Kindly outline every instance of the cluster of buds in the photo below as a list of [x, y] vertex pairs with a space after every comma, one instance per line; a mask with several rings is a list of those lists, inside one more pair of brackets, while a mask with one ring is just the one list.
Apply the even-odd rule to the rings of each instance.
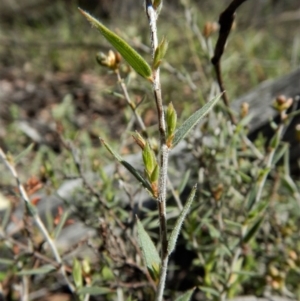
[[283, 271], [278, 270], [274, 265], [270, 265], [268, 268], [268, 274], [266, 279], [268, 284], [275, 290], [281, 290], [285, 287], [285, 283], [286, 273]]
[[100, 52], [96, 55], [96, 59], [99, 64], [100, 65], [108, 68], [112, 70], [117, 70], [121, 61], [121, 55], [117, 52], [115, 52], [111, 50], [109, 50], [108, 54], [103, 54], [105, 53]]
[[290, 108], [293, 103], [293, 99], [291, 98], [287, 98], [283, 95], [281, 95], [276, 98], [274, 103], [273, 106], [278, 112], [282, 112], [285, 111]]

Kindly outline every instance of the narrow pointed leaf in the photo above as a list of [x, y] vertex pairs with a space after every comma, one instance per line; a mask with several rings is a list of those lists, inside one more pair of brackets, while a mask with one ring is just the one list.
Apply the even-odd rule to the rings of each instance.
[[170, 103], [167, 109], [166, 114], [166, 120], [168, 132], [168, 137], [169, 137], [174, 134], [176, 128], [177, 122], [177, 114], [172, 103]]
[[242, 257], [240, 257], [235, 263], [232, 269], [232, 272], [229, 280], [228, 281], [228, 285], [230, 286], [234, 284], [238, 279], [239, 274], [241, 270], [243, 262], [244, 262], [244, 258]]
[[54, 239], [57, 239], [60, 234], [62, 229], [66, 222], [70, 214], [68, 211], [65, 211], [60, 219], [59, 223], [55, 229], [54, 234]]
[[153, 63], [153, 69], [157, 69], [160, 66], [161, 62], [165, 55], [168, 47], [168, 42], [164, 37], [158, 46], [155, 51]]
[[221, 94], [211, 100], [207, 103], [200, 109], [191, 115], [178, 129], [175, 133], [174, 139], [173, 142], [173, 147], [175, 147], [180, 141], [186, 137], [186, 136], [190, 131], [201, 119], [207, 115], [209, 111], [210, 111], [220, 98]]
[[246, 234], [243, 239], [243, 243], [248, 243], [254, 236], [257, 232], [264, 218], [264, 216], [263, 216], [259, 218], [249, 230]]
[[193, 288], [182, 295], [178, 297], [177, 297], [175, 301], [188, 301], [190, 300], [195, 289], [196, 288]]
[[159, 177], [159, 167], [157, 163], [151, 175], [151, 183], [153, 183], [157, 181]]
[[168, 244], [168, 253], [170, 254], [174, 251], [179, 234], [183, 223], [186, 217], [192, 203], [194, 199], [196, 191], [196, 185], [195, 185], [192, 190], [186, 203], [176, 222], [169, 239]]
[[215, 289], [210, 287], [204, 286], [200, 286], [200, 288], [199, 286], [200, 290], [208, 294], [213, 295], [219, 297], [220, 297], [220, 293]]
[[145, 60], [126, 42], [120, 37], [106, 27], [96, 19], [90, 15], [90, 14], [79, 8], [79, 10], [87, 19], [90, 23], [98, 29], [105, 38], [122, 56], [133, 69], [139, 74], [143, 77], [151, 80], [152, 72], [151, 68]]
[[76, 258], [73, 263], [72, 274], [75, 285], [77, 289], [81, 288], [83, 284], [83, 282], [81, 266], [80, 262], [79, 262]]
[[148, 142], [147, 142], [143, 150], [142, 155], [144, 164], [146, 171], [150, 174], [152, 173], [157, 163], [156, 164], [156, 160], [154, 152], [151, 148]]
[[34, 143], [31, 143], [29, 146], [18, 155], [14, 158], [14, 163], [16, 164], [31, 151], [34, 145]]
[[265, 200], [255, 204], [252, 208], [252, 210], [247, 213], [247, 219], [248, 221], [252, 221], [256, 219], [260, 214], [264, 214], [263, 213], [266, 209], [268, 207], [269, 203], [267, 200]]
[[112, 290], [108, 288], [104, 287], [90, 286], [92, 287], [83, 287], [78, 290], [78, 293], [81, 294], [98, 295], [102, 295], [107, 294], [112, 292]]
[[50, 272], [55, 270], [55, 268], [51, 265], [45, 265], [39, 268], [28, 270], [23, 270], [17, 273], [17, 275], [23, 276], [28, 275], [37, 275], [46, 274]]
[[289, 144], [287, 143], [282, 143], [281, 147], [278, 147], [278, 148], [275, 154], [272, 162], [272, 166], [276, 165], [281, 158], [285, 155], [285, 153], [289, 151]]
[[251, 211], [253, 207], [255, 204], [255, 200], [257, 193], [257, 188], [255, 185], [249, 192], [247, 197], [246, 204], [247, 204], [246, 207], [247, 211]]
[[289, 174], [285, 175], [284, 175], [282, 179], [284, 185], [289, 191], [291, 193], [294, 195], [298, 195], [298, 189], [296, 184], [293, 180]]
[[183, 177], [182, 178], [181, 182], [178, 189], [179, 194], [182, 193], [186, 186], [190, 177], [191, 170], [189, 168], [185, 173]]
[[160, 263], [160, 258], [156, 248], [153, 242], [148, 234], [145, 230], [141, 222], [140, 222], [138, 218], [137, 220], [138, 242], [143, 254], [144, 259], [148, 270], [154, 280], [157, 280], [159, 275]]
[[150, 184], [131, 164], [126, 161], [122, 159], [122, 157], [117, 154], [103, 139], [100, 139], [101, 141], [109, 152], [113, 155], [113, 157], [127, 169], [143, 186], [145, 188], [151, 193], [152, 193], [152, 189]]

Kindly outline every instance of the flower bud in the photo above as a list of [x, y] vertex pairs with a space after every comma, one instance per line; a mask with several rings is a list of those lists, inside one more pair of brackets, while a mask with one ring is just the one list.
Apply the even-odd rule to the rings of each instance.
[[281, 95], [277, 97], [273, 105], [275, 109], [279, 112], [285, 111], [289, 108], [290, 108], [293, 103], [293, 99], [292, 98], [288, 98], [288, 99], [283, 95]]
[[177, 123], [177, 114], [174, 108], [172, 103], [170, 103], [167, 109], [166, 116], [167, 129], [168, 139], [168, 144], [169, 148], [171, 146], [175, 131]]
[[135, 141], [140, 147], [143, 150], [145, 148], [146, 142], [142, 136], [137, 132], [136, 132], [132, 134], [132, 136]]
[[146, 143], [142, 153], [145, 170], [150, 180], [152, 173], [155, 168], [156, 164], [157, 166], [156, 158], [154, 152], [151, 148], [149, 144], [150, 143]]
[[96, 59], [98, 63], [102, 66], [108, 67], [110, 69], [114, 70], [118, 69], [121, 59], [121, 58], [120, 54], [111, 50], [110, 49], [107, 55], [101, 52], [100, 52], [96, 55]]
[[206, 23], [203, 30], [203, 35], [206, 39], [207, 38], [209, 37], [219, 29], [219, 27], [218, 23], [214, 22], [206, 22]]
[[296, 137], [297, 141], [299, 141], [300, 143], [300, 124], [297, 124], [295, 127], [296, 133]]
[[241, 109], [240, 114], [241, 118], [243, 118], [247, 116], [249, 112], [249, 104], [245, 102], [243, 102], [241, 106]]

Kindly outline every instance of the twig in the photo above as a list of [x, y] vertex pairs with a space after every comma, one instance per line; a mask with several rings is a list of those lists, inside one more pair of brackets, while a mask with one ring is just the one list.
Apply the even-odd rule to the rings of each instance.
[[223, 54], [226, 42], [231, 30], [234, 20], [235, 16], [235, 12], [240, 5], [247, 0], [233, 0], [221, 15], [220, 14], [219, 21], [220, 27], [219, 32], [219, 36], [216, 45], [213, 58], [212, 57], [211, 61], [215, 69], [216, 75], [220, 90], [222, 93], [222, 98], [225, 105], [228, 109], [228, 113], [231, 121], [233, 124], [237, 124], [235, 118], [231, 112], [229, 108], [229, 102], [222, 78], [221, 65], [221, 58]]
[[[57, 269], [61, 268], [60, 267], [60, 264], [50, 258], [47, 257], [39, 252], [35, 250], [28, 250], [28, 246], [18, 241], [11, 237], [0, 235], [3, 237], [0, 239], [3, 239], [17, 246], [21, 249], [25, 251], [27, 251], [34, 257], [44, 262], [52, 265]], [[65, 266], [65, 270], [70, 273], [72, 272], [72, 268], [71, 270], [68, 266]]]
[[43, 235], [45, 239], [48, 243], [57, 263], [58, 263], [60, 267], [60, 271], [71, 292], [75, 291], [74, 287], [67, 277], [66, 271], [64, 266], [60, 255], [53, 240], [47, 230], [45, 226], [39, 216], [35, 207], [31, 203], [29, 198], [19, 178], [16, 170], [12, 162], [12, 160], [7, 157], [0, 147], [0, 156], [12, 174], [15, 179], [21, 196], [25, 204], [28, 211], [33, 218], [38, 227]]
[[126, 85], [121, 77], [119, 69], [116, 69], [115, 72], [117, 75], [118, 81], [120, 85], [126, 101], [131, 109], [141, 129], [143, 134], [146, 138], [148, 137], [145, 124], [144, 123], [139, 114], [137, 113], [135, 104], [131, 101]]

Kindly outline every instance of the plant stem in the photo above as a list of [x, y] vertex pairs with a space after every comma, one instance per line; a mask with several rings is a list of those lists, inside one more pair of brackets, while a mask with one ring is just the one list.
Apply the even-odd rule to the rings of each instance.
[[120, 72], [118, 68], [115, 72], [117, 76], [118, 80], [119, 83], [126, 101], [131, 109], [133, 113], [135, 118], [141, 129], [144, 136], [148, 137], [146, 127], [140, 115], [137, 113], [135, 104], [131, 101], [126, 85], [120, 74]]
[[64, 266], [60, 255], [57, 249], [54, 241], [51, 237], [41, 219], [38, 214], [36, 210], [31, 203], [29, 198], [20, 180], [16, 170], [13, 164], [9, 158], [8, 158], [0, 147], [0, 156], [12, 174], [16, 181], [21, 196], [30, 214], [33, 218], [38, 227], [42, 233], [45, 239], [48, 243], [57, 263], [60, 267], [60, 271], [66, 283], [71, 291], [74, 292], [75, 288], [69, 280], [67, 276], [66, 271]]
[[[168, 167], [168, 161], [169, 149], [166, 143], [166, 128], [160, 82], [160, 72], [159, 68], [153, 69], [153, 90], [158, 116], [158, 124], [160, 136], [160, 173], [158, 182], [158, 199], [157, 197], [159, 214], [160, 231], [161, 251], [161, 262], [159, 283], [157, 288], [156, 301], [160, 301], [163, 300], [163, 295], [167, 272], [168, 260], [169, 258], [167, 248], [168, 243], [167, 238], [166, 202], [167, 173]], [[146, 0], [146, 13], [149, 21], [149, 25], [151, 33], [151, 38], [152, 58], [154, 59], [155, 50], [156, 50], [158, 46], [157, 29], [156, 25], [157, 13], [153, 7], [151, 0]]]

